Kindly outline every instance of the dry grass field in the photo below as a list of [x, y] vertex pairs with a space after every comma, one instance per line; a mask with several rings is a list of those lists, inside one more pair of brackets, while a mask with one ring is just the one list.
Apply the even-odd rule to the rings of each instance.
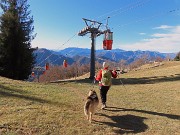
[[83, 108], [87, 94], [90, 89], [95, 89], [99, 96], [98, 83], [93, 84], [92, 81], [83, 77], [75, 80], [59, 81], [55, 83], [34, 83], [12, 80], [6, 78], [0, 77], [0, 134], [3, 135], [77, 135], [110, 135], [123, 134], [154, 135], [180, 135], [180, 62], [164, 62], [162, 65], [153, 67], [152, 65], [147, 65], [136, 71], [131, 71], [127, 73], [119, 75], [118, 79], [113, 79], [113, 84], [108, 93], [107, 106], [109, 107], [104, 110], [100, 110], [100, 104], [96, 113], [93, 117], [92, 123], [89, 123], [84, 115]]

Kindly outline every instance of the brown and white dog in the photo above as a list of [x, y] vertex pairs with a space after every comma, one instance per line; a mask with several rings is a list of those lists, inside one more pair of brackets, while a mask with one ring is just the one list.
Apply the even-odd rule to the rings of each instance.
[[92, 116], [95, 112], [99, 103], [99, 100], [97, 94], [94, 90], [90, 90], [86, 101], [84, 107], [84, 112], [86, 116], [90, 123], [91, 123], [92, 119]]

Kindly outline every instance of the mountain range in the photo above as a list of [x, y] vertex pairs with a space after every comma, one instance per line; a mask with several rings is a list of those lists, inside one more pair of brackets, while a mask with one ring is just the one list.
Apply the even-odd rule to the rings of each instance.
[[[73, 63], [78, 61], [81, 64], [86, 64], [90, 63], [90, 58], [91, 50], [86, 48], [78, 48], [73, 47], [69, 48], [66, 48], [62, 50], [54, 51], [56, 50], [49, 50], [44, 48], [40, 48], [34, 51], [34, 55], [36, 56], [36, 65], [44, 67], [43, 66], [47, 63], [49, 63], [53, 65], [62, 65], [63, 61], [66, 60], [67, 60], [69, 65], [73, 64]], [[137, 59], [141, 58], [141, 57], [146, 55], [147, 59], [151, 60], [151, 59], [159, 57], [163, 59], [167, 57], [173, 60], [176, 55], [175, 53], [162, 53], [154, 51], [143, 51], [139, 50], [135, 51], [127, 51], [120, 49], [114, 49], [112, 50], [96, 50], [95, 53], [96, 61], [100, 62], [101, 63], [106, 60], [115, 61], [113, 62], [118, 62], [123, 59], [124, 60], [129, 64]]]

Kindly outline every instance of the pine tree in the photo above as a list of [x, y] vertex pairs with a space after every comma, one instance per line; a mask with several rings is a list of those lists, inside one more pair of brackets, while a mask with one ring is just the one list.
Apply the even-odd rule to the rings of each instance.
[[180, 53], [179, 51], [174, 59], [176, 61], [180, 61]]
[[33, 50], [31, 47], [31, 42], [34, 38], [35, 37], [33, 23], [34, 21], [32, 16], [30, 16], [31, 11], [28, 11], [29, 5], [27, 4], [27, 0], [0, 0], [1, 1], [0, 5], [3, 11], [3, 13], [0, 17], [0, 76], [8, 77], [13, 79], [22, 80], [26, 79], [31, 72], [33, 65], [35, 61], [35, 58], [33, 54]]

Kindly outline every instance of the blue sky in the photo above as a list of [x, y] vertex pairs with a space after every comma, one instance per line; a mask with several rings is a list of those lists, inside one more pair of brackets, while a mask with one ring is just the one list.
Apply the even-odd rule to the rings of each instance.
[[[32, 43], [32, 47], [46, 48], [48, 49], [61, 50], [68, 47], [73, 47], [90, 48], [91, 44], [91, 40], [88, 35], [83, 37], [76, 35], [80, 30], [86, 26], [82, 18], [85, 18], [102, 22], [104, 27], [106, 23], [106, 19], [109, 15], [109, 28], [114, 32], [113, 49], [119, 48], [126, 50], [147, 50], [163, 52], [176, 52], [180, 51], [180, 0], [29, 0], [28, 3], [30, 6], [31, 14], [34, 18], [35, 33], [37, 33], [36, 37]], [[102, 35], [96, 38], [96, 49], [102, 49], [102, 43], [103, 37]]]

